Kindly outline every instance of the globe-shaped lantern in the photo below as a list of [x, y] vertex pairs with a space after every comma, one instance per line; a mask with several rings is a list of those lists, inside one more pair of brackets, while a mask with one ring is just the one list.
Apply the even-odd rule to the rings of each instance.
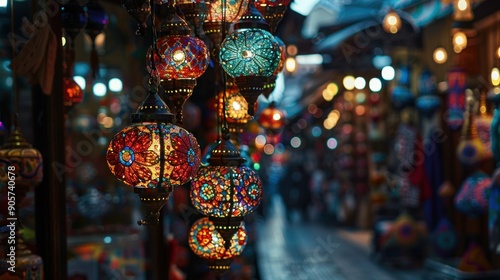
[[76, 0], [72, 0], [67, 3], [61, 7], [61, 24], [64, 31], [67, 42], [65, 45], [65, 50], [67, 51], [66, 58], [66, 63], [71, 67], [73, 66], [75, 58], [74, 43], [76, 37], [86, 25], [88, 20], [88, 16], [86, 7], [81, 6]]
[[472, 216], [478, 216], [483, 214], [487, 212], [488, 208], [489, 190], [492, 182], [490, 177], [486, 174], [482, 172], [476, 172], [465, 179], [460, 188], [457, 194], [454, 199], [454, 202], [457, 209], [458, 210], [463, 213]]
[[207, 16], [203, 24], [204, 33], [210, 38], [214, 48], [218, 51], [224, 37], [229, 30], [229, 25], [232, 23], [237, 21], [244, 13], [248, 4], [248, 0], [217, 0], [209, 2]]
[[215, 225], [206, 217], [196, 221], [191, 227], [189, 235], [189, 245], [192, 251], [198, 256], [208, 261], [211, 270], [218, 274], [222, 274], [228, 270], [233, 257], [241, 254], [244, 249], [247, 242], [247, 233], [243, 222], [241, 222], [236, 231], [230, 238], [229, 242], [226, 242], [219, 232], [216, 229]]
[[244, 127], [252, 117], [248, 113], [248, 104], [244, 97], [240, 94], [237, 86], [233, 83], [227, 83], [228, 86], [226, 90], [221, 91], [219, 94], [219, 115], [220, 119], [225, 119], [227, 122], [231, 140], [239, 142], [239, 136], [243, 131]]
[[194, 31], [194, 36], [199, 37], [203, 22], [206, 18], [208, 10], [208, 4], [203, 0], [176, 0], [176, 6], [179, 7], [182, 12], [181, 16], [189, 23]]
[[224, 138], [211, 152], [210, 158], [208, 158], [209, 165], [200, 167], [197, 176], [193, 179], [190, 193], [191, 201], [195, 208], [200, 212], [208, 216], [227, 243], [234, 234], [242, 221], [244, 216], [254, 211], [260, 203], [262, 195], [262, 184], [258, 175], [251, 169], [242, 165], [244, 161], [239, 152], [229, 140], [228, 131], [224, 131]]
[[265, 22], [260, 14], [256, 9], [252, 2], [249, 3], [247, 11], [235, 25], [235, 31], [226, 38], [222, 44], [219, 56], [221, 64], [227, 74], [234, 78], [241, 94], [245, 97], [249, 105], [248, 113], [252, 116], [254, 115], [254, 104], [258, 97], [263, 91], [268, 79], [278, 68], [281, 56], [279, 45], [274, 37], [269, 31], [269, 25]]
[[210, 61], [208, 49], [203, 41], [195, 37], [190, 35], [190, 29], [186, 22], [178, 16], [171, 4], [165, 4], [167, 12], [162, 21], [160, 31], [160, 38], [157, 40], [155, 48], [149, 48], [147, 60], [149, 64], [149, 71], [151, 71], [151, 55], [154, 55], [154, 61], [155, 67], [161, 80], [161, 84], [167, 94], [167, 104], [173, 108], [176, 114], [176, 124], [183, 124], [183, 107], [187, 99], [191, 96], [196, 85], [196, 79], [204, 73], [208, 66]]
[[106, 157], [110, 170], [116, 177], [127, 185], [134, 186], [134, 189], [148, 209], [145, 220], [139, 222], [143, 224], [158, 223], [159, 211], [166, 202], [171, 192], [173, 187], [185, 184], [196, 174], [200, 165], [201, 151], [196, 139], [193, 135], [184, 129], [171, 123], [173, 118], [166, 104], [160, 98], [155, 91], [150, 91], [148, 96], [139, 107], [138, 111], [131, 115], [132, 124], [124, 128], [113, 137], [107, 149]]
[[43, 176], [43, 161], [41, 153], [25, 140], [19, 128], [16, 126], [4, 145], [0, 147], [0, 181], [4, 183], [8, 187], [14, 182], [16, 191], [25, 192], [41, 183]]
[[72, 77], [64, 76], [63, 79], [63, 102], [64, 106], [69, 107], [71, 107], [82, 102], [84, 97], [84, 93], [80, 86], [76, 83]]
[[145, 34], [145, 29], [148, 27], [146, 22], [151, 13], [151, 9], [150, 4], [148, 0], [122, 0], [122, 4], [126, 9], [129, 15], [133, 17], [138, 23], [138, 26], [136, 31], [136, 35], [140, 36]]
[[106, 12], [102, 7], [97, 0], [90, 0], [86, 6], [88, 15], [88, 20], [85, 29], [86, 33], [91, 37], [92, 45], [90, 61], [90, 64], [92, 71], [93, 78], [98, 75], [99, 67], [99, 62], [98, 55], [96, 50], [95, 41], [96, 37], [105, 30], [109, 22], [108, 14]]
[[279, 134], [286, 124], [286, 113], [282, 110], [276, 107], [275, 103], [271, 102], [267, 108], [263, 109], [258, 119], [259, 124], [272, 136]]
[[272, 33], [274, 33], [277, 27], [284, 15], [291, 0], [255, 0], [255, 6], [264, 17], [265, 19], [271, 27]]

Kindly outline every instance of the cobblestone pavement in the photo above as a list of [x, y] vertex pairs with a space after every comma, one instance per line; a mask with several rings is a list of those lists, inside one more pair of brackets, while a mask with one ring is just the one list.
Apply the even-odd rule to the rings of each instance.
[[370, 249], [368, 245], [370, 238], [370, 231], [349, 231], [314, 223], [288, 223], [284, 217], [284, 211], [279, 199], [274, 204], [273, 212], [260, 226], [258, 239], [258, 263], [261, 280], [371, 280], [404, 280], [423, 279], [422, 269], [404, 270], [398, 270], [387, 265], [383, 265], [376, 262], [370, 256]]

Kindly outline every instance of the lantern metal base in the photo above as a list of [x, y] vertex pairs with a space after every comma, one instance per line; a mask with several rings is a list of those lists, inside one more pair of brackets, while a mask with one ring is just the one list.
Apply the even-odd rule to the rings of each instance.
[[172, 190], [163, 188], [152, 188], [134, 187], [134, 192], [138, 194], [142, 203], [146, 207], [145, 219], [138, 221], [138, 225], [158, 225], [159, 221], [160, 211], [167, 202]]
[[208, 267], [215, 275], [217, 279], [222, 279], [222, 278], [226, 272], [230, 269], [230, 266], [232, 262], [232, 258], [228, 258], [230, 259], [226, 259], [212, 260], [208, 261]]
[[243, 76], [241, 77], [236, 77], [235, 80], [241, 95], [244, 97], [248, 104], [248, 114], [253, 117], [255, 114], [255, 103], [260, 94], [262, 94], [264, 90], [264, 85], [268, 82], [268, 77], [264, 76]]
[[268, 100], [270, 96], [270, 95], [274, 90], [276, 86], [276, 82], [277, 76], [275, 75], [271, 75], [273, 76], [268, 77], [268, 79], [265, 85], [264, 84], [264, 89], [262, 93]]
[[215, 228], [220, 234], [224, 240], [225, 241], [224, 246], [228, 251], [231, 246], [231, 241], [234, 235], [237, 233], [243, 219], [242, 217], [233, 217], [228, 219], [228, 218], [209, 217], [209, 220], [213, 222]]
[[198, 3], [192, 3], [176, 4], [182, 10], [184, 19], [189, 22], [192, 26], [196, 37], [198, 37], [203, 23], [206, 18], [207, 14], [207, 5], [203, 2]]
[[195, 79], [180, 79], [176, 80], [165, 80], [161, 81], [161, 85], [166, 92], [166, 96], [167, 98], [166, 102], [169, 107], [174, 109], [176, 117], [175, 123], [179, 125], [183, 124], [183, 107], [186, 101], [192, 94], [193, 90], [197, 83]]
[[229, 29], [231, 23], [226, 22], [226, 26], [223, 26], [223, 23], [219, 21], [204, 21], [202, 26], [204, 31], [205, 35], [209, 37], [212, 43], [213, 47], [213, 53], [217, 53], [218, 56], [218, 50], [220, 50], [220, 47], [225, 34], [223, 34], [223, 28], [226, 33], [230, 30]]

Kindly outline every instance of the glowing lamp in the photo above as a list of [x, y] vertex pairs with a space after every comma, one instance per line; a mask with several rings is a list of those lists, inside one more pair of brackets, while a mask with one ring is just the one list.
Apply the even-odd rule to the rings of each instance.
[[193, 36], [189, 36], [190, 30], [186, 22], [177, 15], [171, 4], [166, 4], [168, 9], [168, 15], [167, 19], [161, 23], [160, 38], [156, 41], [157, 54], [151, 47], [148, 52], [147, 59], [149, 66], [149, 71], [151, 71], [151, 56], [154, 52], [154, 61], [157, 72], [161, 80], [161, 84], [167, 94], [167, 102], [174, 110], [176, 114], [176, 124], [183, 124], [183, 107], [187, 99], [191, 96], [196, 85], [196, 79], [204, 73], [208, 66], [210, 61], [208, 49], [203, 41]]
[[222, 274], [228, 270], [233, 257], [240, 255], [244, 249], [247, 242], [247, 234], [243, 221], [237, 226], [237, 230], [231, 237], [228, 242], [226, 242], [214, 225], [209, 219], [205, 217], [196, 221], [192, 226], [190, 230], [188, 243], [191, 249], [196, 255], [208, 261], [211, 270], [218, 274]]
[[[245, 12], [246, 8], [248, 4], [248, 0], [233, 0], [229, 1], [225, 0], [216, 0], [210, 2], [208, 8], [208, 13], [206, 19], [203, 23], [203, 27], [205, 34], [209, 37], [212, 42], [214, 46], [215, 50], [219, 50], [222, 39], [229, 30], [230, 24], [237, 21]], [[223, 21], [227, 25], [223, 26]]]
[[384, 18], [382, 25], [383, 29], [388, 33], [395, 34], [400, 30], [402, 26], [402, 22], [400, 17], [397, 12], [393, 11], [389, 11]]
[[281, 55], [279, 45], [275, 38], [269, 31], [269, 26], [264, 20], [251, 1], [246, 12], [243, 16], [235, 25], [235, 31], [226, 38], [222, 44], [219, 55], [221, 64], [226, 73], [235, 79], [241, 94], [245, 97], [249, 105], [249, 113], [252, 117], [254, 113], [253, 105], [263, 90], [269, 76], [273, 75], [279, 65]]
[[471, 5], [470, 0], [458, 0], [454, 1], [454, 6], [453, 19], [457, 21], [469, 21], [473, 19], [474, 19], [474, 14], [473, 14]]
[[272, 34], [274, 33], [277, 27], [284, 15], [291, 0], [255, 0], [255, 6], [264, 17], [265, 19], [271, 27]]
[[184, 129], [171, 123], [173, 116], [166, 105], [153, 90], [139, 107], [138, 111], [131, 115], [132, 124], [124, 128], [114, 136], [109, 145], [106, 154], [106, 159], [112, 174], [127, 185], [132, 186], [148, 209], [146, 220], [141, 221], [140, 224], [158, 223], [159, 211], [169, 197], [173, 187], [185, 184], [196, 174], [200, 165], [201, 152], [195, 137]]
[[244, 127], [252, 117], [248, 113], [248, 104], [244, 97], [240, 94], [237, 86], [233, 83], [228, 83], [228, 88], [224, 91], [219, 92], [219, 115], [220, 119], [226, 119], [231, 139], [239, 143], [239, 137], [242, 132]]
[[286, 123], [286, 113], [282, 110], [276, 107], [275, 103], [271, 102], [267, 108], [263, 109], [258, 119], [259, 124], [269, 133], [273, 135], [279, 134], [284, 127]]
[[6, 188], [11, 185], [7, 182], [15, 182], [15, 186], [16, 190], [22, 190], [25, 192], [41, 183], [43, 176], [43, 161], [41, 153], [25, 140], [19, 128], [16, 126], [4, 145], [0, 147], [0, 181], [4, 183]]
[[72, 77], [63, 77], [63, 102], [64, 106], [69, 107], [71, 107], [82, 102], [83, 101], [84, 93], [80, 86], [76, 83]]
[[239, 152], [229, 140], [229, 136], [226, 130], [223, 135], [224, 139], [212, 150], [208, 159], [209, 165], [200, 167], [197, 176], [193, 179], [190, 194], [191, 201], [194, 207], [200, 212], [208, 216], [227, 243], [237, 230], [244, 216], [254, 211], [260, 203], [262, 195], [262, 184], [259, 177], [254, 171], [247, 167], [242, 165], [244, 161]]
[[464, 49], [467, 47], [467, 37], [465, 33], [461, 31], [457, 31], [453, 36], [452, 42], [453, 44], [453, 48], [455, 53], [459, 53]]

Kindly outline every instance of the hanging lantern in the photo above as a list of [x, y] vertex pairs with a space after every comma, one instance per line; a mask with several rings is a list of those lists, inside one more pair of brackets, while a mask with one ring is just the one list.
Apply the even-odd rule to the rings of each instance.
[[461, 212], [472, 216], [476, 216], [484, 214], [488, 211], [488, 197], [489, 189], [491, 185], [491, 181], [490, 177], [486, 174], [482, 172], [476, 172], [468, 177], [462, 184], [454, 200], [456, 208]]
[[278, 43], [280, 50], [281, 55], [280, 57], [280, 61], [278, 66], [273, 74], [274, 75], [269, 76], [265, 84], [264, 85], [264, 89], [262, 93], [268, 100], [270, 96], [270, 95], [274, 90], [276, 86], [276, 82], [277, 76], [280, 72], [281, 73], [284, 68], [286, 59], [287, 59], [286, 46], [285, 44], [279, 37], [275, 36], [275, 38]]
[[483, 148], [483, 152], [482, 159], [489, 159], [492, 157], [491, 142], [491, 132], [490, 128], [492, 123], [493, 118], [491, 114], [489, 114], [486, 104], [486, 92], [482, 91], [480, 95], [479, 106], [479, 115], [475, 116], [473, 120], [477, 133], [478, 138], [482, 144]]
[[179, 7], [182, 12], [181, 15], [191, 26], [194, 31], [194, 36], [199, 38], [203, 23], [205, 20], [207, 15], [209, 2], [208, 4], [203, 0], [176, 0], [176, 6]]
[[484, 149], [483, 145], [478, 137], [477, 129], [474, 122], [473, 113], [474, 102], [470, 100], [468, 105], [468, 109], [465, 115], [467, 120], [466, 125], [463, 130], [462, 137], [457, 147], [457, 156], [460, 162], [465, 165], [470, 166], [476, 166], [483, 159], [484, 155]]
[[66, 44], [64, 45], [66, 54], [66, 63], [68, 64], [68, 68], [71, 69], [73, 66], [75, 59], [74, 42], [77, 36], [86, 25], [88, 20], [88, 16], [86, 8], [81, 6], [76, 0], [70, 0], [69, 2], [61, 7], [61, 24], [65, 34]]
[[465, 33], [461, 31], [458, 31], [453, 34], [452, 42], [453, 46], [453, 48], [455, 53], [459, 53], [464, 49], [467, 47], [467, 37]]
[[262, 184], [258, 175], [251, 169], [242, 165], [244, 160], [238, 151], [230, 141], [226, 131], [224, 131], [223, 139], [211, 152], [210, 158], [208, 158], [209, 165], [200, 167], [197, 176], [193, 179], [190, 194], [192, 204], [198, 211], [208, 216], [224, 239], [229, 244], [231, 238], [237, 230], [244, 216], [254, 211], [260, 203], [262, 195]]
[[68, 76], [64, 76], [63, 79], [63, 102], [64, 106], [69, 107], [71, 107], [82, 102], [84, 97], [84, 93], [80, 86], [76, 83], [72, 77]]
[[219, 93], [219, 119], [224, 119], [225, 118], [227, 122], [231, 140], [239, 142], [239, 137], [242, 132], [244, 127], [252, 117], [248, 113], [248, 104], [244, 97], [240, 94], [237, 86], [233, 83], [227, 83], [228, 86], [226, 90]]
[[435, 78], [430, 71], [424, 70], [420, 75], [418, 84], [420, 96], [416, 100], [416, 106], [423, 116], [431, 118], [434, 114], [441, 106], [441, 100], [436, 94], [436, 90], [437, 86], [436, 85]]
[[143, 102], [136, 113], [131, 115], [132, 125], [126, 127], [114, 136], [107, 149], [106, 158], [110, 169], [114, 176], [128, 185], [132, 186], [148, 209], [145, 220], [141, 221], [140, 224], [157, 224], [160, 210], [166, 202], [173, 188], [187, 183], [196, 173], [199, 167], [201, 154], [200, 149], [195, 137], [186, 130], [171, 123], [173, 116], [164, 102], [159, 97], [155, 90], [150, 90], [148, 97]]
[[92, 43], [91, 55], [90, 60], [90, 64], [92, 71], [92, 75], [94, 78], [97, 77], [99, 69], [99, 64], [98, 55], [96, 49], [95, 40], [97, 36], [104, 31], [107, 26], [109, 22], [108, 15], [102, 7], [97, 0], [90, 0], [86, 7], [88, 15], [88, 19], [87, 24], [85, 28], [86, 33], [90, 36]]
[[[203, 41], [190, 35], [190, 30], [186, 22], [178, 16], [171, 4], [165, 4], [167, 11], [161, 23], [160, 36], [156, 43], [157, 53], [154, 54], [154, 62], [160, 78], [162, 86], [166, 92], [167, 100], [168, 105], [174, 108], [176, 115], [176, 124], [183, 124], [183, 107], [187, 99], [191, 96], [196, 85], [196, 79], [204, 73], [209, 64], [209, 54], [208, 49]], [[148, 65], [148, 70], [151, 71], [151, 55], [156, 50], [149, 48], [147, 57]]]
[[457, 21], [470, 21], [474, 19], [474, 15], [472, 9], [470, 0], [455, 0], [454, 2], [454, 6], [453, 19]]
[[230, 24], [237, 21], [245, 12], [249, 0], [233, 0], [229, 1], [225, 0], [216, 0], [209, 2], [208, 11], [206, 19], [203, 23], [203, 28], [205, 33], [210, 39], [215, 50], [213, 53], [217, 55], [224, 37], [229, 30]]
[[270, 25], [272, 33], [275, 33], [278, 25], [282, 19], [286, 11], [289, 4], [290, 4], [291, 0], [255, 0], [255, 6], [263, 16], [267, 23]]
[[383, 29], [388, 33], [395, 34], [402, 28], [402, 22], [400, 17], [396, 11], [392, 10], [388, 12], [384, 18], [382, 25]]
[[150, 4], [148, 0], [122, 0], [122, 4], [126, 9], [129, 15], [133, 17], [138, 23], [137, 31], [134, 33], [138, 36], [145, 36], [145, 29], [148, 27], [146, 22], [151, 13], [151, 9]]
[[463, 122], [463, 117], [465, 109], [465, 93], [467, 78], [465, 70], [460, 68], [451, 68], [448, 73], [448, 93], [447, 97], [448, 105], [448, 115], [446, 120], [449, 127], [453, 130], [457, 130], [462, 126]]
[[269, 106], [262, 111], [258, 119], [259, 124], [272, 136], [279, 134], [283, 129], [286, 124], [286, 113], [282, 110], [276, 107], [275, 102], [271, 102]]
[[217, 230], [214, 224], [206, 217], [196, 221], [192, 226], [189, 235], [189, 245], [192, 251], [198, 256], [208, 261], [210, 269], [220, 276], [228, 270], [233, 257], [240, 255], [244, 249], [247, 242], [247, 234], [243, 222], [240, 223], [236, 232], [232, 236], [228, 243], [225, 241]]
[[252, 116], [254, 115], [254, 105], [259, 95], [264, 91], [264, 86], [268, 79], [278, 68], [281, 56], [279, 45], [274, 37], [269, 31], [269, 25], [265, 22], [260, 14], [251, 1], [246, 12], [243, 16], [235, 25], [235, 31], [226, 38], [222, 44], [219, 56], [222, 66], [229, 75], [234, 78], [241, 94], [245, 97], [249, 105], [248, 113]]

